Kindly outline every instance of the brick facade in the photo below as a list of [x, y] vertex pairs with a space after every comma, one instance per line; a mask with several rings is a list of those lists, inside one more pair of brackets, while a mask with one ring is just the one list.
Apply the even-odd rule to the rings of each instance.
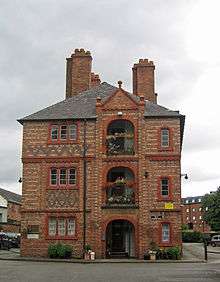
[[[132, 256], [142, 259], [152, 240], [162, 247], [181, 245], [181, 185], [180, 176], [181, 138], [180, 119], [176, 117], [144, 117], [145, 105], [144, 98], [134, 99], [123, 90], [120, 86], [108, 99], [96, 98], [96, 117], [88, 120], [77, 119], [78, 133], [77, 143], [48, 143], [51, 121], [46, 120], [42, 121], [23, 121], [23, 146], [22, 157], [23, 165], [22, 232], [21, 255], [26, 256], [47, 256], [47, 249], [49, 244], [59, 241], [72, 245], [74, 250], [74, 256], [83, 257], [83, 212], [84, 166], [83, 148], [85, 144], [84, 134], [86, 133], [86, 179], [87, 198], [86, 205], [86, 243], [90, 245], [98, 258], [105, 258], [107, 247], [107, 230], [112, 222], [120, 223], [125, 222], [132, 230]], [[107, 205], [106, 200], [107, 178], [110, 171], [115, 168], [123, 168], [134, 176], [132, 188], [134, 192], [135, 203], [128, 205]], [[112, 155], [108, 154], [106, 145], [109, 125], [118, 120], [128, 121], [134, 127], [134, 154]], [[57, 168], [74, 167], [76, 171], [77, 184], [72, 187], [56, 189], [49, 187], [50, 169]], [[75, 234], [72, 238], [68, 237], [54, 237], [48, 236], [48, 219], [52, 218], [75, 218]], [[170, 177], [170, 192], [172, 196], [167, 199], [161, 199], [158, 195], [158, 187], [161, 177]], [[172, 131], [169, 150], [161, 148], [158, 133], [162, 128], [168, 128]], [[163, 222], [169, 224], [170, 232], [170, 239], [165, 243], [161, 241], [161, 230]], [[29, 239], [27, 234], [31, 226], [37, 226], [39, 239]], [[57, 124], [65, 124], [65, 120], [55, 120]], [[67, 72], [67, 76], [72, 75]]]
[[198, 231], [204, 233], [209, 233], [211, 230], [210, 226], [203, 220], [203, 214], [201, 202], [202, 198], [202, 196], [200, 197], [193, 197], [185, 198], [183, 199], [182, 212], [182, 220], [183, 224], [187, 226], [190, 230]]

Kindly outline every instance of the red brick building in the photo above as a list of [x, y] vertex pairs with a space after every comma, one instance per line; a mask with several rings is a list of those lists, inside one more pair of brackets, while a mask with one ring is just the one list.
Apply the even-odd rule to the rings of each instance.
[[203, 213], [201, 205], [202, 197], [204, 196], [195, 196], [193, 197], [187, 197], [182, 199], [183, 206], [182, 207], [182, 220], [183, 224], [187, 226], [190, 230], [198, 231], [204, 233], [209, 233], [211, 230], [210, 226], [203, 220]]
[[77, 48], [67, 61], [66, 90], [66, 100], [19, 120], [23, 127], [23, 149], [22, 153], [23, 169], [22, 228], [21, 255], [47, 256], [48, 244], [62, 242], [73, 246], [75, 256], [82, 256], [85, 244], [89, 244], [99, 258], [124, 256], [142, 258], [152, 241], [163, 247], [181, 245], [181, 179], [180, 163], [184, 124], [184, 116], [177, 111], [172, 111], [157, 104], [157, 97], [154, 87], [154, 63], [142, 58], [133, 67], [133, 95], [122, 88], [122, 82], [118, 81], [118, 88], [105, 82], [101, 83], [99, 76], [91, 72], [92, 58], [90, 52]]
[[20, 231], [21, 217], [21, 195], [12, 192], [4, 189], [0, 188], [0, 231], [9, 232], [19, 233]]

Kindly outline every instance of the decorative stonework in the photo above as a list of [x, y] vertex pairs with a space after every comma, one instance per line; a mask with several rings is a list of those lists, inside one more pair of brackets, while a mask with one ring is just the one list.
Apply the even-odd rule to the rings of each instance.
[[25, 156], [28, 157], [37, 157], [42, 156], [46, 157], [59, 156], [66, 156], [64, 155], [71, 156], [75, 156], [76, 154], [81, 155], [82, 155], [83, 149], [81, 145], [75, 144], [77, 145], [70, 145], [72, 146], [64, 145], [52, 145], [48, 146], [44, 145], [38, 145], [34, 146], [28, 145], [24, 146]]
[[78, 205], [79, 200], [78, 195], [78, 191], [74, 190], [55, 190], [57, 191], [48, 190], [46, 196], [46, 202], [47, 208], [71, 208], [75, 207], [75, 209]]

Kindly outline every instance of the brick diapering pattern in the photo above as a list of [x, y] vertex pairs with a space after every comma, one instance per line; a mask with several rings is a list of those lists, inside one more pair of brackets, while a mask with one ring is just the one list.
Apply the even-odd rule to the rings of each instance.
[[[181, 245], [181, 214], [180, 210], [181, 196], [180, 169], [180, 123], [178, 118], [143, 118], [144, 108], [143, 103], [136, 103], [127, 97], [123, 90], [118, 90], [107, 102], [99, 101], [97, 105], [97, 120], [87, 121], [86, 125], [88, 150], [87, 156], [87, 242], [96, 253], [97, 257], [105, 257], [106, 245], [106, 226], [113, 220], [122, 219], [127, 220], [133, 224], [135, 232], [135, 256], [141, 258], [152, 240], [161, 246], [161, 222], [170, 222], [172, 232], [170, 246]], [[22, 212], [22, 240], [21, 255], [26, 256], [33, 255], [46, 257], [48, 244], [55, 242], [47, 237], [47, 219], [52, 215], [62, 216], [68, 214], [76, 218], [76, 239], [59, 241], [73, 245], [74, 256], [82, 256], [83, 239], [83, 160], [82, 156], [83, 148], [83, 131], [85, 125], [83, 121], [79, 121], [79, 136], [77, 144], [62, 144], [58, 145], [48, 144], [48, 135], [50, 122], [24, 122], [23, 151], [23, 189]], [[133, 171], [135, 176], [137, 207], [133, 209], [111, 209], [103, 208], [107, 170], [117, 166], [128, 167]], [[111, 121], [118, 119], [118, 112], [119, 108], [123, 109], [121, 118], [131, 121], [135, 128], [135, 154], [127, 156], [107, 156], [105, 147], [107, 128]], [[77, 189], [66, 189], [62, 191], [48, 189], [48, 169], [54, 164], [61, 167], [66, 164], [74, 164], [77, 168], [78, 173], [77, 180]], [[162, 176], [169, 176], [172, 181], [173, 202], [174, 210], [165, 210], [165, 202], [158, 199], [158, 179]], [[172, 131], [172, 151], [160, 151], [158, 145], [158, 132], [163, 127], [169, 127]], [[27, 239], [26, 232], [28, 225], [39, 225], [39, 239]], [[153, 212], [163, 212], [163, 218], [155, 220], [150, 217]]]

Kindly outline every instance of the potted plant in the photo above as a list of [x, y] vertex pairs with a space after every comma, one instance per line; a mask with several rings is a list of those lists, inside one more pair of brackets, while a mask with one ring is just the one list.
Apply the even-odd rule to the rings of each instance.
[[150, 260], [156, 260], [156, 255], [158, 250], [158, 246], [157, 245], [153, 240], [150, 244], [150, 249], [149, 253], [150, 257]]
[[115, 184], [121, 186], [119, 185], [123, 185], [126, 184], [126, 180], [122, 177], [118, 178], [117, 178], [115, 182]]
[[92, 252], [91, 247], [88, 243], [85, 247], [84, 259], [86, 260], [90, 260], [90, 253]]

